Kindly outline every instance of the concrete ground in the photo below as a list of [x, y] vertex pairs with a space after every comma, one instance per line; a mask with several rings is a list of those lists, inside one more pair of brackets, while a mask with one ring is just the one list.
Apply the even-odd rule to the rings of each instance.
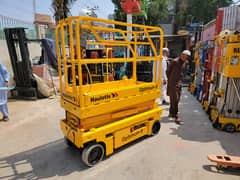
[[225, 153], [233, 155], [240, 155], [239, 133], [229, 134], [212, 128], [211, 124], [201, 106], [192, 95], [185, 91], [183, 92], [180, 107], [181, 116], [185, 123], [183, 126], [176, 125], [172, 120], [167, 119], [168, 110], [168, 106], [163, 106], [164, 110], [162, 118], [162, 127], [160, 133], [156, 136], [144, 138], [122, 148], [102, 162], [91, 168], [87, 168], [82, 164], [79, 151], [73, 148], [70, 148], [64, 143], [62, 134], [59, 127], [59, 120], [64, 117], [64, 110], [60, 107], [59, 98], [46, 99], [35, 101], [17, 101], [11, 100], [9, 103], [9, 109], [11, 113], [11, 120], [8, 122], [0, 122], [0, 179], [57, 179], [106, 180], [185, 180], [210, 180], [214, 179], [223, 180], [240, 180], [240, 169], [231, 169], [217, 172], [214, 164], [207, 160], [207, 155], [213, 153]]

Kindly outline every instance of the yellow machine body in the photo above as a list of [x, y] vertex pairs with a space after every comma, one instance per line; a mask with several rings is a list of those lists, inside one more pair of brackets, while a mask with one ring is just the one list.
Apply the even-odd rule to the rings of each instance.
[[[210, 111], [210, 117], [213, 123], [213, 126], [217, 127], [216, 128], [224, 130], [228, 132], [240, 131], [240, 127], [239, 118], [234, 118], [224, 117], [224, 115], [218, 113], [216, 108], [212, 108]], [[232, 128], [229, 130], [225, 128], [227, 128], [230, 127]], [[233, 127], [234, 129], [234, 131], [230, 131], [232, 130]]]
[[225, 46], [225, 50], [226, 52], [224, 57], [223, 58], [223, 75], [227, 77], [235, 78], [239, 78], [240, 76], [240, 34], [236, 34], [238, 35], [233, 35], [229, 36], [227, 40], [228, 40]]
[[202, 105], [204, 110], [207, 112], [208, 112], [209, 105], [208, 101], [204, 101]]
[[152, 127], [154, 122], [159, 119], [161, 111], [157, 106], [154, 109], [125, 118], [121, 118], [121, 120], [106, 124], [97, 128], [93, 128], [88, 131], [84, 131], [84, 129], [77, 128], [77, 129], [72, 128], [69, 124], [67, 119], [61, 120], [61, 128], [64, 135], [79, 148], [84, 148], [84, 145], [90, 142], [104, 143], [106, 151], [106, 156], [112, 154], [114, 150], [126, 144], [143, 136], [148, 135], [152, 135]]
[[[59, 22], [55, 30], [56, 40], [56, 48], [57, 52], [60, 82], [61, 105], [66, 111], [66, 118], [62, 120], [60, 124], [63, 133], [66, 138], [78, 148], [84, 148], [93, 142], [98, 143], [104, 146], [105, 151], [104, 155], [110, 155], [116, 149], [142, 136], [154, 134], [154, 123], [159, 122], [162, 111], [156, 104], [154, 100], [160, 96], [161, 78], [161, 68], [163, 37], [163, 32], [161, 28], [142, 25], [130, 24], [114, 21], [90, 17], [70, 17]], [[152, 82], [139, 81], [137, 75], [137, 63], [152, 62], [153, 66], [152, 71]], [[131, 64], [130, 75], [126, 75], [116, 81], [113, 77], [116, 73], [116, 68], [119, 63], [125, 64], [127, 63]], [[151, 48], [151, 55], [138, 55], [138, 49], [139, 46]], [[126, 52], [126, 55], [122, 57], [113, 57], [109, 52], [120, 51]], [[160, 40], [154, 44], [151, 34], [160, 36]], [[106, 54], [100, 58], [103, 49]], [[129, 25], [133, 30], [125, 30]], [[100, 69], [101, 73], [99, 75], [97, 67], [101, 67]], [[122, 26], [122, 29], [113, 28], [117, 26]], [[93, 45], [94, 49], [86, 48]], [[85, 55], [90, 52], [90, 56]], [[94, 80], [97, 76], [99, 80]]]
[[197, 85], [197, 81], [196, 79], [198, 74], [197, 73], [197, 69], [199, 68], [200, 64], [199, 54], [199, 50], [201, 43], [201, 41], [198, 41], [195, 46], [194, 51], [194, 56], [195, 68], [194, 73], [191, 74], [192, 78], [192, 82], [190, 84], [188, 89], [190, 92], [190, 93], [194, 95]]

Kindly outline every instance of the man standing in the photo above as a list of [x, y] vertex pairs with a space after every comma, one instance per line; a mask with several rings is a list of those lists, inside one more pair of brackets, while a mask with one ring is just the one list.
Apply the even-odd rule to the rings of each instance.
[[180, 100], [182, 83], [183, 75], [183, 71], [185, 68], [188, 62], [189, 57], [191, 56], [191, 52], [188, 50], [184, 50], [179, 57], [171, 61], [167, 69], [167, 75], [168, 79], [167, 92], [168, 96], [170, 96], [170, 102], [169, 117], [175, 118], [175, 122], [180, 125], [181, 124], [183, 124], [183, 121], [180, 120], [178, 116], [178, 104]]
[[[7, 90], [0, 90], [0, 111], [3, 115], [3, 119], [1, 120], [7, 121], [9, 120], [8, 113], [7, 101], [8, 99], [8, 94]], [[6, 67], [1, 63], [0, 64], [0, 88], [3, 87], [8, 87], [8, 83], [10, 78], [10, 75]]]
[[167, 68], [167, 64], [169, 53], [169, 49], [165, 47], [164, 49], [163, 47], [163, 51], [162, 66], [162, 97], [161, 95], [162, 104], [169, 104], [166, 102], [166, 98], [167, 82], [167, 77], [166, 72]]

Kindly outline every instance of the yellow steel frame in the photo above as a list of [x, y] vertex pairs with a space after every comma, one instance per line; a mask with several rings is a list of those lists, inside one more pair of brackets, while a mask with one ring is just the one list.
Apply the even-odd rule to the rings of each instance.
[[195, 67], [195, 71], [192, 75], [193, 79], [193, 81], [190, 85], [189, 87], [189, 91], [193, 94], [194, 94], [196, 87], [197, 80], [196, 82], [197, 76], [197, 69], [200, 65], [199, 54], [199, 50], [201, 43], [201, 41], [198, 41], [195, 46], [194, 51], [194, 57]]
[[207, 112], [209, 107], [209, 105], [208, 101], [204, 101], [202, 105], [204, 110]]
[[[86, 106], [84, 103], [84, 94], [88, 92], [83, 84], [82, 79], [82, 65], [102, 63], [131, 62], [133, 63], [133, 75], [129, 81], [136, 84], [137, 79], [136, 74], [136, 66], [137, 62], [144, 61], [150, 61], [159, 62], [161, 67], [162, 50], [158, 56], [156, 47], [153, 42], [150, 35], [153, 33], [160, 35], [159, 46], [161, 50], [163, 46], [163, 32], [160, 27], [144, 26], [146, 25], [127, 24], [127, 23], [108, 20], [90, 17], [70, 17], [59, 22], [57, 26], [55, 31], [56, 41], [56, 46], [58, 61], [58, 65], [59, 73], [60, 77], [65, 77], [60, 80], [60, 92], [64, 95], [64, 99], [80, 107]], [[121, 46], [125, 47], [129, 49], [133, 56], [130, 58], [115, 58], [87, 59], [81, 56], [81, 34], [83, 30], [93, 34], [96, 39], [96, 42], [86, 42], [89, 44], [104, 45], [114, 47]], [[97, 31], [110, 32], [117, 32], [121, 34], [123, 38], [120, 40], [106, 40], [98, 35]], [[103, 27], [99, 26], [95, 26], [93, 22], [111, 24], [122, 26], [124, 27], [131, 26], [136, 29], [141, 29], [138, 31], [129, 31], [118, 29]], [[137, 55], [137, 45], [149, 45], [153, 52], [153, 56], [143, 57]], [[156, 79], [156, 77], [161, 77], [161, 71], [159, 71], [159, 75], [156, 75], [156, 69], [157, 63], [154, 63], [154, 71], [153, 82], [158, 89], [161, 83], [160, 78]], [[68, 64], [71, 64], [70, 68], [72, 73], [72, 84], [68, 84], [67, 81]], [[138, 39], [142, 33], [146, 38], [147, 42], [143, 42], [138, 40]], [[66, 37], [70, 38], [69, 39], [69, 56], [67, 56], [66, 47], [67, 46]], [[127, 34], [131, 34], [133, 36], [132, 40], [127, 40]], [[118, 86], [124, 86], [125, 82], [118, 81]], [[98, 84], [91, 84], [92, 92]], [[78, 76], [79, 85], [76, 84], [76, 76]], [[75, 69], [76, 65], [78, 68], [78, 73], [77, 75]], [[106, 83], [101, 84], [101, 88], [105, 88], [104, 87]], [[62, 64], [63, 66], [63, 73], [62, 73]]]
[[214, 123], [217, 119], [218, 117], [218, 114], [215, 106], [211, 106], [210, 109], [211, 107], [210, 113], [211, 119]]

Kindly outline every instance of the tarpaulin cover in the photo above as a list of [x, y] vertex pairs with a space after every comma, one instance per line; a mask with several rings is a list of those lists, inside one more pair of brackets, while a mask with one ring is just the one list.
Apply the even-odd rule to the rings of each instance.
[[56, 50], [55, 41], [51, 39], [42, 39], [41, 41], [42, 47], [44, 51], [42, 52], [44, 53], [43, 57], [44, 61], [43, 63], [46, 63], [53, 67], [54, 69], [58, 70], [58, 66], [56, 54]]

